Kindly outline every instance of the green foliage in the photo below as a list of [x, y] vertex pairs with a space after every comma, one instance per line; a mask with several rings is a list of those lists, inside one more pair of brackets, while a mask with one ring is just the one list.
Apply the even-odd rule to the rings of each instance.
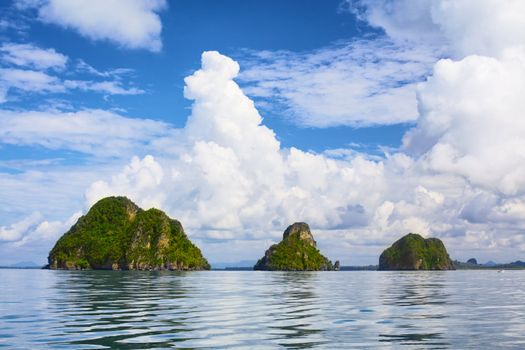
[[156, 209], [142, 210], [125, 197], [109, 197], [101, 200], [95, 204], [85, 216], [81, 217], [75, 225], [65, 234], [58, 241], [49, 254], [49, 264], [51, 268], [78, 268], [109, 269], [113, 268], [128, 269], [161, 269], [165, 268], [180, 269], [210, 269], [209, 264], [196, 246], [191, 243], [185, 234], [181, 225], [178, 221], [170, 219], [164, 212]]
[[441, 240], [434, 238], [425, 239], [418, 234], [410, 233], [394, 243], [391, 247], [385, 250], [380, 256], [379, 267], [380, 270], [434, 270], [453, 269], [453, 265], [449, 257], [445, 247]]
[[270, 247], [266, 255], [258, 261], [254, 268], [256, 270], [275, 270], [298, 271], [332, 270], [333, 267], [330, 261], [320, 253], [316, 247], [306, 240], [300, 239], [299, 235], [295, 234], [287, 236], [285, 232], [285, 238], [279, 243]]

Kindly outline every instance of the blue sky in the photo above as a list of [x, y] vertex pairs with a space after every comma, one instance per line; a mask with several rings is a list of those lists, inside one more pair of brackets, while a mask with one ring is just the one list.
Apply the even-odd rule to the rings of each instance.
[[[369, 35], [377, 35], [381, 31], [370, 27], [364, 22], [357, 22], [355, 16], [348, 12], [340, 10], [340, 1], [264, 1], [173, 1], [159, 15], [162, 21], [162, 52], [152, 52], [145, 50], [124, 50], [107, 41], [85, 40], [73, 31], [36, 21], [26, 21], [27, 16], [36, 15], [34, 9], [22, 12], [13, 10], [13, 3], [3, 2], [7, 20], [21, 21], [29, 27], [21, 33], [16, 30], [7, 30], [3, 33], [7, 40], [14, 42], [29, 42], [40, 47], [51, 48], [69, 57], [68, 77], [83, 76], [70, 70], [80, 59], [100, 71], [124, 68], [133, 70], [125, 78], [127, 83], [145, 90], [144, 94], [129, 96], [105, 96], [98, 93], [72, 92], [53, 94], [53, 99], [62, 100], [79, 108], [124, 109], [126, 115], [133, 117], [143, 117], [162, 120], [179, 127], [184, 126], [191, 103], [183, 97], [183, 78], [199, 68], [202, 51], [216, 50], [237, 60], [242, 65], [247, 58], [244, 51], [285, 50], [301, 53], [332, 45], [340, 40], [347, 41]], [[265, 124], [274, 129], [283, 145], [318, 151], [328, 148], [345, 147], [352, 143], [359, 143], [375, 149], [376, 145], [398, 147], [402, 135], [410, 124], [398, 124], [390, 126], [378, 125], [372, 128], [357, 128], [350, 126], [327, 127], [316, 130], [284, 118], [282, 109], [265, 110]], [[38, 107], [50, 100], [50, 95], [32, 94], [4, 105], [13, 108], [32, 106]], [[14, 151], [2, 156], [12, 156]]]
[[[347, 263], [375, 263], [379, 252], [396, 238], [412, 230], [444, 239], [457, 259], [520, 259], [525, 248], [522, 230], [525, 220], [525, 185], [521, 181], [522, 108], [516, 95], [522, 86], [521, 5], [508, 1], [497, 7], [493, 1], [451, 3], [446, 1], [306, 1], [93, 1], [3, 1], [0, 6], [0, 264], [28, 260], [43, 262], [51, 245], [91, 204], [105, 195], [127, 195], [143, 207], [157, 206], [180, 220], [211, 261], [255, 260], [294, 221], [309, 221], [322, 249], [332, 258]], [[497, 22], [508, 13], [516, 14], [511, 21]], [[499, 86], [496, 96], [483, 86]], [[479, 29], [481, 21], [495, 30]]]

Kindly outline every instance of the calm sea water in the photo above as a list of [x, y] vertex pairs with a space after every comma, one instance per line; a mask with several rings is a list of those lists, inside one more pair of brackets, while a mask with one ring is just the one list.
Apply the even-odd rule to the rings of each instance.
[[111, 272], [101, 271], [79, 272], [32, 270], [0, 270], [0, 348], [27, 349], [155, 349], [176, 348], [251, 349], [264, 348], [321, 349], [375, 348], [489, 349], [504, 348], [525, 349], [525, 271], [504, 271], [400, 272], [336, 272], [302, 273], [258, 272]]

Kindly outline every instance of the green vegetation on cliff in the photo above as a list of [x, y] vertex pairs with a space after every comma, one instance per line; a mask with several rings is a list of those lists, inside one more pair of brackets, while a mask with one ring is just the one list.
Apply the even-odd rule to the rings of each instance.
[[379, 259], [379, 270], [453, 270], [454, 266], [450, 258], [442, 241], [436, 238], [431, 238], [425, 239], [418, 234], [409, 233], [397, 241], [390, 247], [383, 251]]
[[124, 197], [107, 197], [96, 203], [85, 216], [81, 217], [73, 227], [58, 240], [48, 257], [49, 268], [56, 269], [138, 269], [142, 270], [151, 269], [188, 270], [210, 269], [210, 266], [199, 250], [187, 237], [179, 221], [169, 218], [165, 213], [157, 209], [142, 210], [130, 200]]
[[280, 243], [273, 245], [266, 251], [265, 256], [258, 261], [254, 267], [254, 270], [269, 270], [300, 271], [331, 270], [335, 269], [330, 260], [323, 256], [316, 247], [316, 243], [310, 231], [309, 226], [305, 223], [295, 223], [287, 228], [283, 235], [283, 239]]

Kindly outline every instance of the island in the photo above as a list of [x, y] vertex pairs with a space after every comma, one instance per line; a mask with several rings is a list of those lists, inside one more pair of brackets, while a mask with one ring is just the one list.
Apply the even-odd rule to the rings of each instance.
[[316, 243], [308, 225], [302, 221], [291, 225], [284, 231], [282, 242], [273, 245], [266, 251], [264, 256], [254, 265], [254, 270], [287, 271], [324, 271], [337, 270], [339, 266], [339, 261], [334, 264], [319, 252], [316, 246]]
[[507, 263], [497, 263], [490, 261], [484, 264], [479, 264], [477, 260], [473, 258], [466, 261], [468, 262], [463, 262], [456, 260], [453, 261], [455, 269], [462, 270], [521, 270], [525, 269], [525, 262], [518, 260], [513, 262]]
[[436, 238], [429, 238], [425, 239], [421, 235], [413, 233], [409, 233], [394, 243], [381, 254], [379, 260], [379, 265], [378, 270], [454, 270], [455, 268], [442, 241]]
[[186, 235], [180, 222], [169, 217], [162, 211], [154, 208], [146, 210], [140, 208], [126, 197], [107, 197], [99, 201], [90, 208], [87, 214], [81, 217], [56, 243], [49, 254], [47, 268], [52, 269], [82, 270], [87, 269], [124, 270], [209, 270], [210, 266], [198, 247], [193, 244]]

